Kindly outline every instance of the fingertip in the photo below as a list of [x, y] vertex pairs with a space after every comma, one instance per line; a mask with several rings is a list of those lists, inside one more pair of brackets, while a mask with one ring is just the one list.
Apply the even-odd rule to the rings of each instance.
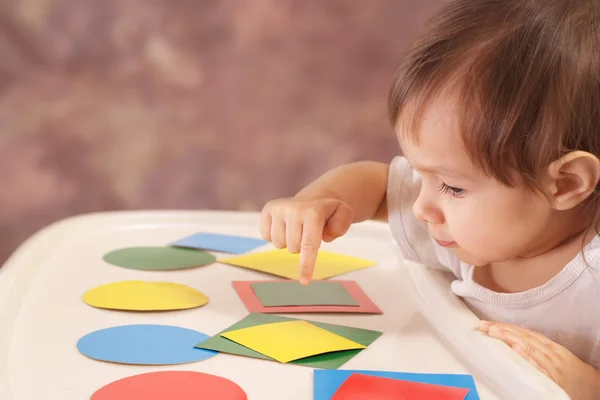
[[300, 279], [300, 283], [305, 286], [309, 284], [310, 282], [310, 277], [307, 275], [303, 275]]
[[299, 254], [300, 252], [300, 246], [292, 243], [288, 243], [287, 250], [292, 254]]
[[312, 279], [313, 274], [316, 263], [317, 255], [317, 251], [312, 251], [312, 249], [301, 248], [300, 253], [300, 282], [303, 284], [308, 284]]
[[487, 332], [489, 336], [500, 339], [502, 337], [502, 333], [499, 327], [498, 327], [494, 325], [490, 326]]
[[488, 332], [489, 329], [491, 325], [492, 324], [488, 321], [480, 320], [477, 326], [477, 329], [483, 332]]

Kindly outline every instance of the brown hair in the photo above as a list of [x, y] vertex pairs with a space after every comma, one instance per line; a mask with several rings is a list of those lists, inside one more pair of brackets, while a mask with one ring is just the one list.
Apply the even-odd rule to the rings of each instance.
[[[399, 68], [389, 95], [389, 117], [402, 135], [416, 135], [420, 115], [430, 99], [444, 91], [450, 91], [457, 96], [457, 114], [465, 145], [472, 161], [488, 175], [509, 186], [514, 186], [515, 171], [529, 188], [539, 188], [538, 175], [554, 161], [572, 150], [586, 151], [600, 158], [600, 0], [456, 0], [449, 4], [431, 20]], [[593, 226], [597, 229], [600, 221], [600, 197], [597, 191], [585, 204]]]

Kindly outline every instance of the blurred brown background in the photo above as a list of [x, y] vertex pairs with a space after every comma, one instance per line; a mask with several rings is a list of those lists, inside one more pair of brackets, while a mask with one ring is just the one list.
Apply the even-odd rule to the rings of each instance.
[[26, 238], [46, 225], [70, 215], [105, 210], [136, 209], [219, 209], [258, 210], [271, 198], [291, 195], [328, 168], [359, 159], [389, 160], [399, 151], [386, 116], [386, 96], [395, 68], [426, 18], [441, 4], [440, 0], [1, 0], [0, 23], [0, 264]]

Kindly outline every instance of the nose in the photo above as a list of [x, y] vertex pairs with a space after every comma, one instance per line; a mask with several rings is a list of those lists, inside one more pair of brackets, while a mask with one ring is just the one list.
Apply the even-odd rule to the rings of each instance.
[[418, 219], [429, 224], [443, 224], [445, 220], [442, 212], [439, 207], [437, 207], [435, 203], [427, 194], [422, 188], [420, 193], [413, 205], [413, 212]]

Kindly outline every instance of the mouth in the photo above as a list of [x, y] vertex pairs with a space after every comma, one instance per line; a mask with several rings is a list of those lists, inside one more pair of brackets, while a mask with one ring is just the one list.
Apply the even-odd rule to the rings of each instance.
[[452, 241], [444, 241], [436, 239], [435, 240], [440, 246], [448, 248], [449, 247], [456, 247], [456, 243]]

